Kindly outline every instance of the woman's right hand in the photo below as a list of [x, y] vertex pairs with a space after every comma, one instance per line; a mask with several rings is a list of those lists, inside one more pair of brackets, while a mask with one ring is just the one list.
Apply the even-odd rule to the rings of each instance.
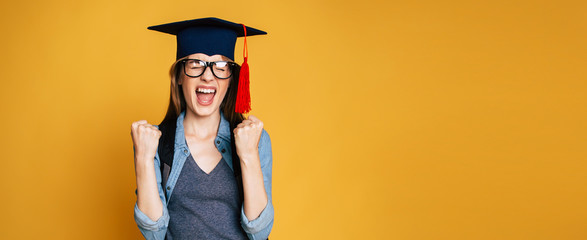
[[131, 124], [131, 134], [135, 151], [135, 161], [144, 161], [153, 160], [156, 154], [160, 136], [161, 136], [161, 131], [154, 126], [150, 124], [145, 120], [139, 120]]

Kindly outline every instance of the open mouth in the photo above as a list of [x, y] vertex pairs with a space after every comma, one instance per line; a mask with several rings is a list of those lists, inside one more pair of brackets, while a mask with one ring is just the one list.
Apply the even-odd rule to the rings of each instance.
[[209, 105], [213, 102], [216, 91], [216, 89], [210, 88], [202, 88], [200, 87], [196, 89], [196, 93], [197, 99], [199, 104], [204, 105]]

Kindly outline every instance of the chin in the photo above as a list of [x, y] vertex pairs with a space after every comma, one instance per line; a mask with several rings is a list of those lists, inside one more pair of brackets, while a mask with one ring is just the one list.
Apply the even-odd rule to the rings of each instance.
[[196, 105], [194, 113], [195, 113], [195, 115], [204, 117], [205, 116], [210, 116], [219, 110], [219, 106], [198, 106]]

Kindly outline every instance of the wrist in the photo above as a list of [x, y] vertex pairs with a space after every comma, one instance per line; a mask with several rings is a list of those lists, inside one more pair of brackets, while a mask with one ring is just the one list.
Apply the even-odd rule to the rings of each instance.
[[237, 151], [237, 155], [238, 155], [241, 162], [248, 165], [252, 163], [258, 163], [259, 161], [259, 155], [257, 151], [253, 151], [255, 152], [238, 153]]
[[147, 173], [153, 170], [154, 168], [154, 162], [152, 161], [135, 161], [135, 172], [137, 177], [142, 176], [146, 173]]
[[155, 155], [151, 154], [136, 153], [134, 157], [136, 162], [146, 162], [153, 161], [155, 157]]

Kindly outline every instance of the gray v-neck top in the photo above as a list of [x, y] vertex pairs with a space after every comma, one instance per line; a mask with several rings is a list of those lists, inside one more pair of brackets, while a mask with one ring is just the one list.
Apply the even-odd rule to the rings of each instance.
[[167, 208], [170, 216], [166, 237], [167, 240], [198, 239], [248, 239], [246, 234], [240, 225], [240, 214], [241, 206], [239, 200], [238, 187], [233, 172], [224, 159], [221, 159], [215, 168], [207, 175], [197, 164], [191, 155], [189, 155], [178, 178], [173, 194], [173, 198], [170, 198]]

